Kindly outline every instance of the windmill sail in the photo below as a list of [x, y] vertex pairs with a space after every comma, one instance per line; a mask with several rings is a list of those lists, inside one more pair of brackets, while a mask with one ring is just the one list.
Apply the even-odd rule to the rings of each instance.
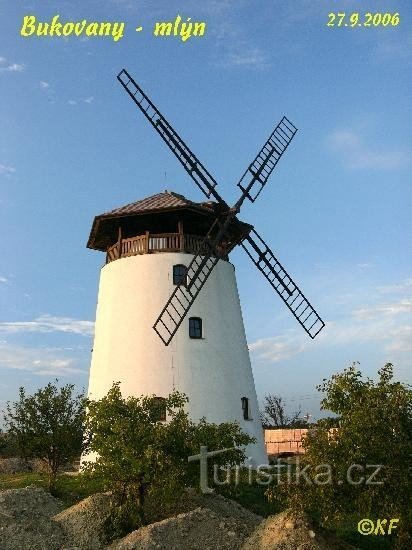
[[207, 198], [213, 197], [219, 202], [227, 207], [226, 203], [220, 196], [216, 190], [217, 183], [213, 177], [207, 170], [182, 139], [167, 121], [160, 112], [127, 71], [124, 69], [118, 74], [117, 79], [150, 123], [162, 138], [191, 177], [199, 188]]
[[253, 229], [242, 243], [242, 246], [253, 262], [269, 282], [279, 295], [300, 324], [312, 339], [322, 330], [325, 324], [307, 299], [260, 236]]
[[246, 170], [241, 179], [237, 185], [243, 191], [240, 200], [242, 203], [245, 197], [254, 202], [266, 184], [269, 177], [278, 162], [292, 140], [297, 131], [297, 129], [287, 117], [283, 117], [253, 161]]
[[123, 69], [117, 76], [118, 80], [147, 119], [207, 198], [213, 197], [220, 205], [219, 212], [211, 229], [188, 267], [185, 283], [177, 286], [156, 320], [153, 327], [166, 346], [169, 344], [209, 276], [220, 258], [227, 258], [227, 253], [240, 243], [253, 262], [266, 278], [310, 337], [314, 338], [323, 328], [325, 324], [260, 236], [253, 230], [246, 235], [242, 232], [227, 234], [230, 224], [234, 230], [239, 221], [236, 217], [245, 199], [254, 202], [266, 184], [272, 172], [294, 137], [298, 129], [286, 116], [282, 118], [253, 161], [248, 167], [237, 185], [242, 191], [241, 196], [231, 209], [216, 190], [217, 182], [163, 116], [127, 71]]

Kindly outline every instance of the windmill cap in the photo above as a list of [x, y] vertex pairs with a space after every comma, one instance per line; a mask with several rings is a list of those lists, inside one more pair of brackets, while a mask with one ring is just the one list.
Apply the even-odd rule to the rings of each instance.
[[[121, 227], [124, 238], [138, 235], [149, 231], [154, 234], [169, 233], [177, 232], [178, 223], [182, 221], [185, 233], [201, 236], [206, 235], [210, 227], [221, 207], [218, 203], [211, 201], [196, 203], [186, 198], [182, 195], [166, 189], [162, 192], [125, 205], [99, 215], [94, 218], [88, 242], [86, 247], [97, 250], [105, 251], [117, 241], [119, 227]], [[252, 227], [239, 221], [242, 233], [249, 232]]]

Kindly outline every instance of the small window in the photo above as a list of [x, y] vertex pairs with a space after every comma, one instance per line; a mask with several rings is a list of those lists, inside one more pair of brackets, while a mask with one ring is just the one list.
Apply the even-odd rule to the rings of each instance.
[[193, 317], [189, 319], [189, 337], [195, 339], [201, 339], [202, 337], [202, 318]]
[[156, 421], [166, 421], [166, 398], [162, 397], [155, 396], [153, 399], [154, 407], [154, 416]]
[[178, 264], [173, 266], [173, 285], [186, 284], [187, 268], [184, 264]]
[[247, 397], [241, 397], [243, 416], [244, 420], [249, 420], [251, 419], [250, 415], [249, 406], [249, 400]]

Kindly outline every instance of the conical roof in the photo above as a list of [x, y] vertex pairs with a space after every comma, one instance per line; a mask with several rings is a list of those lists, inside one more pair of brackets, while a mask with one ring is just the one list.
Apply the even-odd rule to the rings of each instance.
[[106, 217], [139, 214], [143, 212], [155, 212], [167, 209], [193, 207], [197, 209], [201, 208], [201, 209], [205, 208], [205, 204], [214, 204], [212, 203], [196, 203], [187, 199], [182, 195], [166, 190], [166, 191], [156, 194], [118, 208], [103, 214], [99, 217]]

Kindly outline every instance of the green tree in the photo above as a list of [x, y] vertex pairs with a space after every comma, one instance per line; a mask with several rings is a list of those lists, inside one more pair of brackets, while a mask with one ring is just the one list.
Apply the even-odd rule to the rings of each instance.
[[0, 429], [0, 457], [5, 455], [5, 452], [7, 448], [7, 434], [4, 433], [3, 430]]
[[[389, 362], [378, 373], [378, 380], [364, 379], [355, 362], [351, 367], [323, 382], [318, 388], [324, 395], [321, 404], [322, 409], [331, 411], [339, 417], [337, 429], [331, 429], [329, 421], [319, 421], [315, 430], [310, 431], [304, 442], [305, 452], [301, 466], [307, 467], [310, 483], [304, 481], [287, 487], [289, 502], [304, 508], [318, 517], [326, 527], [349, 525], [356, 531], [356, 524], [360, 519], [399, 518], [397, 544], [401, 547], [412, 547], [407, 528], [411, 525], [411, 499], [412, 491], [410, 462], [412, 454], [412, 392], [409, 386], [393, 380], [393, 366]], [[276, 497], [277, 490], [272, 490], [271, 496]]]
[[19, 397], [17, 401], [12, 403], [8, 402], [4, 419], [8, 434], [15, 444], [17, 448], [19, 456], [26, 459], [38, 458], [46, 464], [48, 472], [49, 489], [53, 491], [58, 470], [61, 465], [80, 455], [83, 447], [83, 423], [85, 414], [86, 400], [84, 394], [75, 395], [74, 385], [68, 384], [59, 388], [57, 378], [55, 384], [49, 383], [43, 388], [39, 389], [32, 395], [27, 395], [23, 387], [19, 387]]
[[[160, 509], [177, 499], [186, 485], [199, 484], [199, 464], [188, 463], [188, 456], [200, 453], [200, 445], [207, 445], [209, 450], [243, 446], [255, 441], [243, 432], [236, 423], [208, 424], [203, 418], [198, 424], [191, 421], [184, 409], [188, 398], [176, 391], [163, 400], [153, 396], [147, 396], [123, 398], [117, 382], [102, 400], [89, 402], [85, 426], [89, 441], [87, 453], [93, 453], [95, 460], [85, 461], [83, 471], [85, 476], [99, 481], [112, 495], [112, 532], [117, 535], [130, 531], [145, 523], [146, 502], [155, 499]], [[246, 457], [243, 449], [235, 449], [215, 458], [218, 464], [240, 464]], [[167, 421], [163, 421], [165, 410], [167, 414]]]
[[17, 455], [18, 451], [15, 440], [9, 432], [5, 432], [0, 429], [0, 457], [3, 458], [13, 457]]

